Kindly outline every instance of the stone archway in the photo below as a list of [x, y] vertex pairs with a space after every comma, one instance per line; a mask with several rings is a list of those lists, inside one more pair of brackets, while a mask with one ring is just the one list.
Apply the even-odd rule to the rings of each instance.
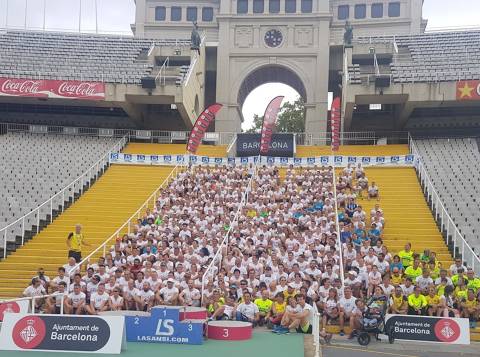
[[306, 88], [301, 78], [293, 71], [289, 68], [277, 65], [266, 65], [258, 68], [254, 70], [244, 78], [242, 83], [238, 91], [237, 100], [240, 109], [242, 108], [246, 98], [255, 88], [267, 83], [281, 83], [289, 86], [296, 90], [305, 102], [307, 102], [307, 93]]

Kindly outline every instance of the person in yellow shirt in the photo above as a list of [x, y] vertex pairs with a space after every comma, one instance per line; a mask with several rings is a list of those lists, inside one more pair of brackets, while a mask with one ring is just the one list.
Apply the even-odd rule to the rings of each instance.
[[433, 260], [431, 260], [428, 264], [428, 268], [430, 271], [430, 277], [435, 281], [440, 275], [440, 268], [438, 264]]
[[273, 303], [268, 297], [268, 293], [267, 289], [263, 289], [261, 292], [261, 298], [258, 298], [254, 300], [254, 304], [258, 306], [259, 312], [259, 320], [258, 322], [259, 326], [263, 326], [263, 324], [267, 322], [267, 317], [269, 314], [271, 310]]
[[467, 298], [468, 293], [468, 289], [463, 278], [460, 278], [457, 282], [457, 286], [456, 286], [454, 291], [454, 295], [457, 301], [461, 301]]
[[405, 269], [411, 265], [412, 265], [414, 258], [413, 259], [414, 253], [411, 249], [411, 243], [407, 243], [405, 246], [404, 250], [400, 251], [398, 254], [398, 255], [401, 259], [402, 264], [404, 268]]
[[420, 265], [420, 259], [418, 258], [416, 258], [413, 263], [413, 265], [409, 266], [405, 269], [405, 276], [408, 277], [410, 277], [414, 282], [416, 279], [416, 278], [422, 275], [422, 268]]
[[290, 297], [295, 297], [298, 293], [296, 290], [294, 285], [291, 284], [293, 283], [289, 283], [287, 288], [283, 293], [285, 301], [288, 301]]
[[267, 323], [272, 329], [274, 325], [279, 325], [281, 321], [286, 308], [286, 301], [284, 297], [283, 293], [280, 292], [275, 295], [275, 300], [273, 303], [268, 315], [268, 321]]
[[68, 249], [68, 258], [72, 257], [75, 259], [76, 263], [80, 263], [82, 259], [82, 246], [91, 246], [85, 239], [81, 230], [82, 228], [80, 224], [75, 224], [75, 232], [71, 232], [68, 236], [66, 242]]
[[408, 310], [408, 304], [407, 299], [403, 293], [403, 291], [401, 287], [400, 286], [396, 286], [394, 293], [391, 295], [390, 300], [390, 313], [395, 314], [403, 314], [401, 315], [407, 314]]
[[392, 285], [397, 286], [399, 286], [403, 284], [404, 280], [400, 270], [398, 267], [394, 267], [392, 271], [391, 280]]
[[471, 328], [476, 328], [476, 322], [478, 321], [480, 313], [480, 307], [478, 301], [475, 296], [475, 292], [472, 288], [468, 290], [467, 298], [462, 301], [461, 306], [461, 316], [469, 319]]
[[428, 307], [427, 311], [429, 316], [437, 316], [437, 312], [440, 302], [440, 298], [438, 294], [437, 296], [436, 290], [434, 286], [430, 286], [428, 290], [428, 295], [425, 296], [425, 297], [427, 301]]
[[467, 286], [468, 288], [473, 290], [476, 295], [480, 290], [480, 278], [476, 277], [474, 272], [473, 269], [469, 268], [467, 270], [467, 277], [468, 281]]
[[421, 290], [420, 287], [416, 286], [413, 293], [408, 296], [408, 315], [426, 315], [426, 310], [428, 305], [427, 300], [424, 295], [421, 294]]

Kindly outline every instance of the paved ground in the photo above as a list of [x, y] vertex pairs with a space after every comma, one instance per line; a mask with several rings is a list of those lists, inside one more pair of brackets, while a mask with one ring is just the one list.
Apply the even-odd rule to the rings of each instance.
[[322, 351], [324, 357], [349, 357], [353, 356], [358, 357], [480, 357], [480, 343], [473, 343], [469, 346], [455, 345], [442, 345], [430, 343], [420, 343], [397, 341], [392, 345], [385, 341], [377, 342], [371, 342], [369, 346], [365, 347], [359, 346], [356, 340], [350, 341], [344, 338], [335, 337], [330, 345], [323, 346]]

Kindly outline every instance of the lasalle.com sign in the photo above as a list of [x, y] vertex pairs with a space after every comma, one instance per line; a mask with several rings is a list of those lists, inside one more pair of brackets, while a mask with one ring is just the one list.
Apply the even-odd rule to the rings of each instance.
[[105, 317], [62, 315], [31, 315], [12, 313], [6, 313], [0, 333], [0, 350], [21, 350], [63, 352], [81, 352], [96, 353], [119, 354], [125, 345], [125, 321], [123, 316], [103, 316]]
[[[269, 150], [266, 155], [273, 157], [293, 157], [295, 152], [294, 143], [294, 138], [293, 134], [273, 134], [272, 139], [270, 143]], [[237, 157], [247, 157], [258, 156], [260, 152], [260, 142], [261, 134], [238, 133], [237, 136], [236, 146], [237, 152]]]
[[452, 344], [470, 344], [470, 337], [469, 320], [465, 318], [428, 317], [424, 316], [399, 315], [386, 315], [386, 331], [393, 327], [394, 338], [400, 340], [419, 341]]

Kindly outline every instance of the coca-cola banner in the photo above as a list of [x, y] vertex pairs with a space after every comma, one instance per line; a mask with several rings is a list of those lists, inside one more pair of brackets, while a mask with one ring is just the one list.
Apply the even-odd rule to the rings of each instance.
[[0, 96], [20, 96], [27, 97], [50, 98], [76, 99], [91, 100], [105, 100], [105, 84], [98, 82], [73, 81], [55, 80], [42, 80], [24, 79], [0, 78]]

